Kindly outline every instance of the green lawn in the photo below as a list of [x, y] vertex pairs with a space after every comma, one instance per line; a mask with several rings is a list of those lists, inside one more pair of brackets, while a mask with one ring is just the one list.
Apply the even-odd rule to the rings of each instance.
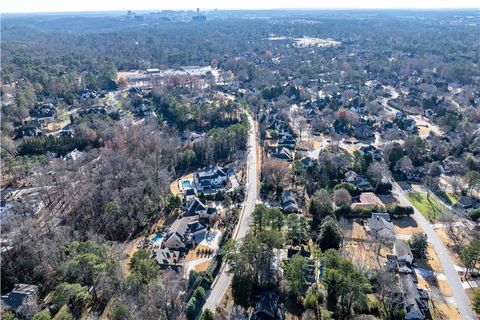
[[66, 113], [64, 113], [56, 118], [60, 121], [64, 121], [69, 119], [69, 115]]
[[458, 201], [459, 197], [451, 193], [445, 192], [442, 191], [435, 194], [439, 197], [439, 198], [444, 199], [448, 204], [453, 205]]
[[416, 209], [420, 211], [424, 217], [431, 220], [435, 220], [438, 216], [443, 210], [444, 206], [431, 196], [427, 200], [427, 193], [423, 192], [410, 192], [407, 196]]

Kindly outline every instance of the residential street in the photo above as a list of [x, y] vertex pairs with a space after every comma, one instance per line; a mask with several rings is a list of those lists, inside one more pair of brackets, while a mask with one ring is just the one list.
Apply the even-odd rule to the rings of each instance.
[[[245, 200], [243, 209], [240, 215], [239, 222], [234, 230], [232, 238], [236, 240], [243, 238], [246, 234], [249, 228], [252, 213], [255, 207], [258, 192], [257, 185], [258, 174], [257, 173], [257, 145], [255, 124], [251, 115], [247, 113], [247, 115], [251, 128], [249, 135], [248, 147], [247, 164], [246, 198]], [[221, 269], [219, 274], [214, 281], [211, 291], [202, 310], [209, 309], [214, 312], [224, 297], [231, 283], [231, 277], [227, 272], [225, 263]]]
[[412, 206], [414, 209], [414, 213], [413, 217], [421, 229], [425, 232], [435, 251], [439, 258], [445, 276], [453, 295], [453, 298], [463, 319], [468, 320], [472, 320], [477, 319], [470, 307], [469, 300], [453, 262], [441, 240], [430, 223], [412, 204], [405, 195], [405, 193], [397, 183], [393, 181], [393, 193], [397, 198], [401, 205], [406, 206]]

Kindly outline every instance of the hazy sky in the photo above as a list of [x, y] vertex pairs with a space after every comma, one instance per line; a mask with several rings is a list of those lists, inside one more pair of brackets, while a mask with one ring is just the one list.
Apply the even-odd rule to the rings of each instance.
[[196, 0], [198, 1], [186, 0], [169, 1], [161, 0], [85, 0], [81, 1], [77, 0], [0, 0], [0, 12], [54, 12], [77, 11], [152, 10], [177, 9], [194, 9], [198, 7], [202, 9], [265, 9], [288, 8], [325, 8], [329, 9], [340, 8], [456, 8], [480, 8], [480, 1], [476, 0], [370, 0], [264, 0], [244, 0], [240, 1], [236, 0]]

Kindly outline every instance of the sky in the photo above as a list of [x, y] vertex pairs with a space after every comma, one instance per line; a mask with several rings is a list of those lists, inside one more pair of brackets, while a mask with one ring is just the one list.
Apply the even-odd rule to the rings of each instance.
[[215, 9], [281, 9], [290, 8], [301, 9], [305, 8], [328, 9], [373, 9], [377, 8], [394, 9], [398, 8], [415, 9], [419, 9], [436, 8], [440, 9], [455, 8], [480, 8], [480, 1], [476, 0], [367, 0], [264, 0], [244, 0], [240, 1], [236, 0], [196, 0], [198, 1], [186, 0], [169, 1], [163, 0], [85, 0], [81, 1], [75, 0], [0, 0], [0, 12], [4, 13], [31, 12], [64, 12], [87, 11], [112, 11], [135, 10], [160, 10], [171, 9], [175, 10], [194, 9], [198, 7], [204, 10]]

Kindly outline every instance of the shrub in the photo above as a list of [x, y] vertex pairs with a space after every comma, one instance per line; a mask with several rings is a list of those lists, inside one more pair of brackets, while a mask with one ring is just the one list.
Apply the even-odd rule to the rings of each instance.
[[473, 221], [479, 221], [480, 219], [480, 209], [474, 209], [476, 210], [472, 210], [468, 215], [469, 219], [471, 219]]
[[128, 319], [129, 311], [128, 306], [124, 304], [118, 304], [120, 305], [115, 305], [112, 309], [111, 315], [111, 319], [116, 320], [124, 320]]
[[46, 309], [43, 310], [38, 312], [33, 316], [32, 320], [48, 320], [52, 319], [51, 315], [50, 310]]
[[360, 195], [361, 191], [354, 185], [352, 183], [348, 183], [344, 182], [335, 185], [334, 190], [342, 189], [343, 188], [347, 190], [350, 194], [352, 196], [356, 196]]
[[195, 298], [193, 296], [187, 304], [186, 309], [187, 318], [190, 319], [194, 319], [197, 313], [197, 302]]
[[392, 184], [388, 182], [385, 183], [381, 182], [380, 184], [379, 182], [375, 189], [375, 193], [382, 194], [390, 194], [392, 189]]
[[311, 292], [307, 293], [303, 301], [304, 308], [307, 310], [308, 309], [315, 310], [313, 311], [317, 310], [317, 298], [315, 294]]
[[387, 208], [387, 212], [391, 215], [395, 217], [400, 217], [412, 215], [414, 212], [413, 207], [407, 206], [409, 207], [395, 205]]

